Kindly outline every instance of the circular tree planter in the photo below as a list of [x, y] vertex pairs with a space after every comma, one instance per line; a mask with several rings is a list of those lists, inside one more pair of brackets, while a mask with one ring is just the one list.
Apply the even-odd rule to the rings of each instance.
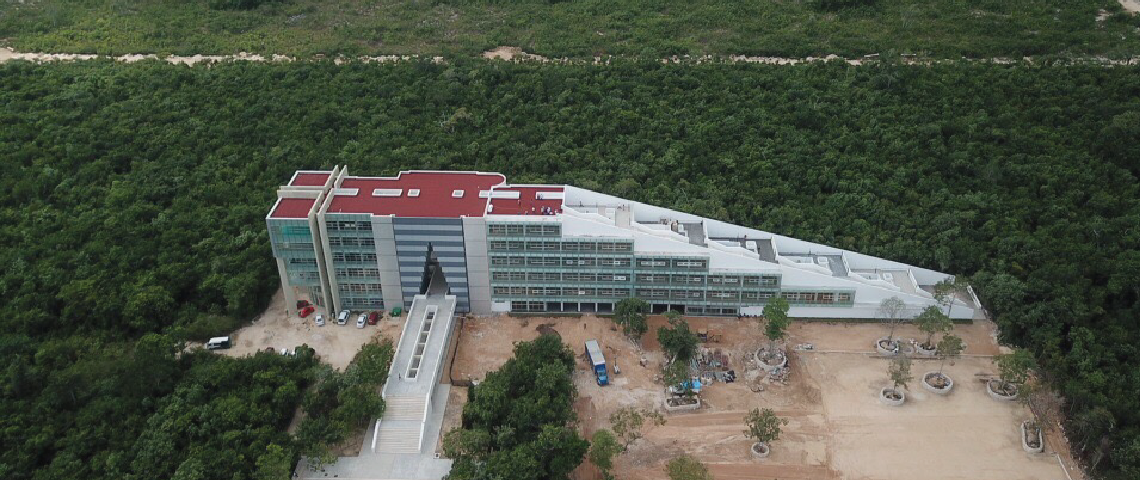
[[928, 349], [924, 347], [922, 343], [916, 343], [915, 348], [916, 353], [926, 356], [933, 356], [937, 354], [937, 349], [935, 345]]
[[1031, 427], [1029, 420], [1021, 423], [1021, 436], [1023, 449], [1028, 453], [1040, 453], [1044, 450], [1042, 433], [1039, 427]]
[[896, 339], [888, 341], [888, 336], [878, 338], [874, 347], [879, 354], [886, 355], [894, 355], [898, 353], [896, 350], [901, 350], [900, 342]]
[[1007, 384], [1003, 386], [1001, 381], [996, 379], [986, 382], [986, 388], [987, 392], [991, 398], [1001, 401], [1012, 401], [1018, 398], [1016, 387], [1011, 384]]
[[939, 395], [946, 395], [950, 393], [954, 385], [953, 381], [949, 376], [939, 372], [928, 372], [923, 375], [922, 385], [925, 389]]
[[778, 351], [773, 353], [772, 355], [768, 355], [768, 350], [765, 346], [756, 351], [756, 357], [761, 368], [770, 373], [776, 370], [787, 366], [788, 360], [786, 354]]
[[892, 387], [885, 387], [881, 389], [879, 397], [880, 402], [889, 406], [901, 406], [905, 403], [906, 397], [905, 392], [896, 389]]
[[752, 456], [756, 458], [767, 458], [770, 453], [770, 448], [764, 443], [760, 442], [756, 442], [752, 444], [750, 449]]

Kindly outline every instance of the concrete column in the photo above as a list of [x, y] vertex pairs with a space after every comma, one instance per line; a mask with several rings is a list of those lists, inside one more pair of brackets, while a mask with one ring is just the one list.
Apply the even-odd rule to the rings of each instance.
[[391, 216], [379, 217], [374, 216], [372, 220], [378, 266], [380, 273], [382, 294], [385, 307], [388, 311], [397, 306], [403, 306], [404, 302], [402, 292], [398, 256]]
[[489, 261], [486, 220], [479, 216], [478, 218], [463, 218], [463, 236], [467, 267], [468, 290], [471, 313], [478, 315], [491, 315], [491, 292], [489, 266]]

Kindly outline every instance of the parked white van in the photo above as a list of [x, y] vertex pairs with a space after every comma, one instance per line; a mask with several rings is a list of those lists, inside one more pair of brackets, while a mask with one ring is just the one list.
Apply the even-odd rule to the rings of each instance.
[[206, 344], [206, 348], [210, 350], [219, 349], [227, 349], [231, 347], [231, 341], [229, 336], [224, 336], [222, 337], [214, 337], [209, 340]]

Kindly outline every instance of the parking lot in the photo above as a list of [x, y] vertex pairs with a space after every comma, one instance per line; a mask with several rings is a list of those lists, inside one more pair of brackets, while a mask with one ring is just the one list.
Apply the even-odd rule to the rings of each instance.
[[375, 325], [367, 325], [362, 329], [356, 328], [356, 316], [361, 312], [353, 312], [346, 325], [337, 325], [335, 317], [325, 313], [326, 325], [318, 328], [314, 323], [315, 313], [305, 318], [298, 318], [291, 306], [287, 306], [282, 292], [278, 290], [265, 312], [250, 324], [231, 334], [233, 348], [217, 351], [222, 354], [230, 356], [241, 356], [272, 348], [279, 352], [283, 349], [293, 349], [303, 344], [313, 347], [321, 360], [339, 370], [346, 368], [362, 345], [383, 334], [397, 342], [403, 325], [404, 317], [384, 318]]

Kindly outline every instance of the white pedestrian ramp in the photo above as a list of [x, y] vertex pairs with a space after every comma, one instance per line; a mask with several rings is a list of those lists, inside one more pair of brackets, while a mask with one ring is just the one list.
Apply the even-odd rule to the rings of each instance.
[[376, 431], [377, 438], [375, 452], [380, 453], [418, 453], [420, 449], [421, 437], [421, 431], [427, 406], [427, 397], [416, 395], [393, 395], [386, 398], [386, 409], [383, 415], [379, 420], [379, 427]]
[[423, 453], [425, 439], [433, 440], [440, 432], [428, 430], [429, 417], [442, 412], [446, 399], [441, 403], [434, 402], [434, 398], [454, 323], [455, 296], [441, 293], [415, 295], [390, 368], [388, 379], [382, 391], [386, 404], [385, 412], [374, 424], [369, 451], [378, 454], [396, 454]]

